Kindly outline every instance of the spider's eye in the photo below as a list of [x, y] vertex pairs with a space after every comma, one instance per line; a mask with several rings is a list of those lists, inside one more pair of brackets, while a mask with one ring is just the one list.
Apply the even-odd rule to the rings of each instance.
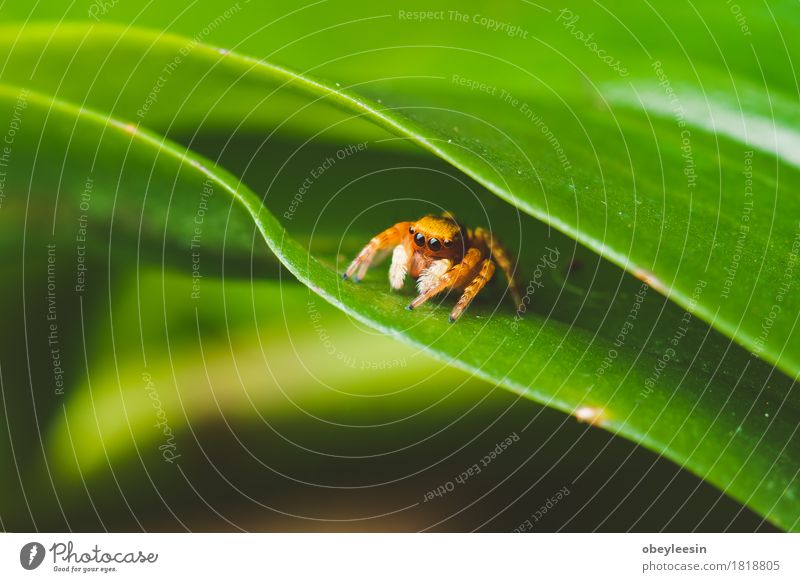
[[414, 241], [417, 246], [422, 247], [425, 245], [425, 238], [423, 234], [421, 233], [417, 233], [414, 238]]
[[410, 227], [409, 228], [409, 233], [414, 234], [415, 232], [415, 230], [413, 226], [412, 226]]
[[437, 251], [441, 249], [441, 243], [438, 239], [434, 238], [430, 238], [428, 242], [428, 244], [429, 248], [433, 251]]
[[451, 247], [453, 243], [453, 241], [449, 239], [445, 239], [444, 242], [444, 246], [447, 247]]

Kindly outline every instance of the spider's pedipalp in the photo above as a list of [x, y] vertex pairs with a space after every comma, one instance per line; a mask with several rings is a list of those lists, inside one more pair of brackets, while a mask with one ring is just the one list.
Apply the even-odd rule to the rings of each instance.
[[463, 312], [469, 305], [480, 290], [489, 282], [495, 271], [495, 263], [490, 259], [485, 259], [481, 264], [480, 269], [476, 276], [469, 282], [449, 317], [450, 322], [453, 323], [460, 317]]
[[390, 286], [394, 289], [398, 290], [402, 288], [407, 274], [412, 257], [404, 244], [399, 244], [394, 249], [392, 255], [392, 260], [389, 272]]
[[417, 287], [420, 294], [424, 294], [440, 283], [441, 277], [451, 269], [453, 263], [448, 259], [441, 259], [431, 263], [431, 265], [422, 271], [417, 281]]
[[355, 275], [354, 281], [359, 281], [366, 273], [376, 254], [380, 251], [402, 243], [409, 228], [414, 224], [411, 222], [401, 222], [386, 230], [372, 238], [351, 263], [343, 275], [344, 279], [351, 278]]

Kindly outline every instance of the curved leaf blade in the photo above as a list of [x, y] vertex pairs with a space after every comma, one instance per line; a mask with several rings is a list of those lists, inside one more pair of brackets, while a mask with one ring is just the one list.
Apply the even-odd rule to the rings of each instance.
[[[673, 367], [663, 376], [665, 384], [688, 389], [661, 399], [648, 395], [649, 413], [630, 420], [637, 404], [631, 394], [621, 398], [617, 393], [620, 383], [611, 382], [587, 385], [580, 381], [570, 387], [554, 384], [556, 377], [550, 372], [565, 374], [565, 361], [558, 362], [549, 356], [563, 349], [580, 363], [584, 354], [593, 362], [581, 372], [591, 380], [591, 371], [611, 349], [607, 339], [595, 345], [594, 330], [572, 329], [559, 321], [550, 322], [540, 318], [523, 328], [519, 343], [515, 346], [519, 353], [533, 345], [537, 347], [547, 346], [550, 350], [530, 360], [534, 367], [515, 366], [516, 360], [492, 358], [497, 367], [490, 371], [483, 370], [487, 352], [483, 349], [466, 350], [479, 335], [458, 338], [463, 331], [479, 332], [482, 321], [478, 320], [467, 326], [457, 328], [457, 333], [448, 328], [438, 328], [432, 323], [423, 330], [408, 331], [404, 326], [413, 324], [415, 320], [406, 320], [404, 315], [395, 313], [397, 298], [389, 299], [379, 307], [374, 306], [375, 294], [367, 290], [347, 290], [342, 297], [337, 296], [338, 282], [331, 268], [317, 262], [310, 261], [304, 249], [286, 237], [279, 223], [262, 209], [256, 197], [242, 198], [250, 214], [256, 218], [261, 229], [271, 246], [300, 278], [334, 302], [387, 331], [416, 342], [427, 344], [444, 332], [455, 333], [441, 355], [473, 368], [527, 395], [545, 399], [565, 411], [572, 412], [586, 408], [595, 411], [602, 409], [602, 414], [589, 416], [599, 424], [633, 437], [681, 462], [722, 487], [738, 498], [747, 501], [784, 527], [795, 528], [796, 520], [791, 507], [796, 496], [795, 479], [790, 463], [784, 462], [795, 438], [793, 419], [797, 417], [788, 396], [793, 386], [784, 379], [777, 378], [772, 386], [768, 368], [755, 363], [755, 380], [751, 379], [744, 384], [752, 399], [733, 403], [735, 415], [742, 423], [717, 418], [729, 403], [728, 399], [714, 400], [708, 409], [715, 421], [706, 431], [696, 430], [674, 434], [677, 419], [686, 420], [686, 414], [676, 413], [673, 418], [662, 419], [668, 403], [677, 402], [675, 410], [694, 410], [707, 394], [703, 375], [686, 372], [690, 368]], [[551, 161], [537, 165], [536, 170], [555, 191], [556, 213], [551, 213], [547, 198], [541, 197], [534, 204], [522, 196], [511, 196], [510, 191], [529, 194], [531, 176], [517, 158], [510, 161], [499, 154], [487, 164], [483, 155], [487, 150], [495, 154], [504, 149], [490, 139], [494, 133], [479, 122], [459, 126], [461, 137], [451, 138], [450, 121], [439, 118], [428, 120], [430, 127], [422, 129], [426, 118], [407, 106], [405, 116], [392, 111], [386, 112], [381, 105], [315, 82], [307, 82], [300, 79], [301, 90], [317, 94], [332, 95], [333, 100], [353, 110], [370, 114], [380, 111], [377, 121], [411, 138], [486, 184], [488, 188], [504, 194], [512, 201], [569, 233], [572, 226], [569, 221], [570, 212], [575, 210], [573, 198], [579, 197], [571, 188], [573, 181], [564, 179], [558, 165]], [[644, 371], [656, 365], [658, 350], [651, 345], [649, 358], [630, 354], [618, 361], [625, 370], [633, 369], [634, 362], [643, 365], [637, 380], [628, 380], [633, 387], [647, 377]], [[726, 447], [724, 454], [735, 460], [723, 468], [711, 448], [698, 450], [697, 438], [706, 436], [713, 429], [716, 442], [737, 443], [735, 447]], [[583, 231], [573, 235], [593, 248], [599, 249], [631, 270], [638, 264], [629, 262], [627, 254], [612, 255], [614, 249], [601, 238], [592, 238]], [[496, 316], [488, 324], [490, 344], [500, 338], [511, 337], [508, 318]], [[601, 142], [608, 167], [614, 168], [615, 155], [627, 152], [622, 141]], [[770, 412], [765, 421], [750, 414], [763, 394], [779, 410]], [[587, 123], [599, 134], [617, 129], [602, 116], [589, 113]], [[527, 152], [538, 152], [545, 159], [552, 154], [550, 144], [540, 140], [522, 149]], [[684, 295], [672, 295], [695, 311], [691, 301], [693, 287], [683, 280], [682, 287], [676, 286]], [[647, 135], [642, 120], [634, 115], [628, 129], [640, 137]], [[724, 380], [713, 392], [721, 394], [731, 384]], [[674, 184], [681, 179], [678, 171], [668, 176]], [[658, 193], [657, 188], [645, 182], [643, 190]], [[574, 333], [566, 347], [561, 347], [564, 337]], [[553, 117], [558, 119], [558, 105], [551, 105]], [[583, 206], [597, 200], [591, 196], [585, 196]], [[773, 431], [766, 447], [761, 437]], [[543, 370], [547, 370], [550, 383], [538, 374]], [[584, 151], [577, 159], [593, 161]], [[734, 438], [744, 438], [747, 443], [740, 447]], [[669, 280], [645, 275], [650, 281]], [[714, 148], [708, 143], [704, 153], [713, 152]], [[620, 200], [626, 199], [620, 193], [617, 203], [627, 210]], [[658, 212], [653, 212], [655, 224], [661, 216]], [[649, 248], [641, 250], [644, 257], [653, 250]], [[701, 395], [701, 400], [693, 401], [690, 395]], [[745, 469], [747, 463], [754, 463], [753, 470]], [[592, 173], [586, 173], [586, 180], [591, 183]], [[667, 132], [670, 126], [663, 124], [660, 129]], [[603, 397], [592, 400], [598, 393], [604, 393]], [[685, 435], [691, 435], [691, 439], [682, 440]], [[394, 102], [402, 104], [402, 96]], [[446, 140], [456, 141], [455, 146]], [[659, 276], [659, 269], [652, 271]], [[236, 182], [228, 176], [228, 182]]]
[[[437, 58], [434, 79], [378, 81], [350, 90], [265, 62], [178, 37], [106, 25], [91, 27], [69, 25], [50, 34], [41, 27], [19, 29], [4, 78], [28, 75], [24, 63], [48, 41], [40, 75], [32, 80], [42, 91], [60, 91], [72, 100], [83, 100], [122, 118], [133, 119], [147, 98], [141, 91], [188, 43], [192, 48], [168, 85], [177, 94], [157, 100], [143, 121], [157, 126], [182, 127], [199, 119], [198, 131], [231, 121], [231, 114], [244, 109], [250, 122], [273, 123], [281, 116], [280, 130], [333, 126], [330, 135], [374, 139], [362, 117], [404, 137], [446, 161], [509, 202], [568, 235], [628, 271], [651, 282], [655, 288], [794, 378], [800, 371], [800, 294], [792, 292], [800, 243], [800, 203], [790, 192], [800, 181], [800, 170], [789, 161], [757, 152], [767, 138], [755, 137], [754, 145], [708, 133], [707, 114], [675, 120], [653, 118], [630, 107], [643, 76], [606, 93], [603, 88], [548, 90], [547, 80], [513, 64], [499, 65], [495, 56], [471, 55], [460, 63], [459, 71], [506, 73], [512, 79], [527, 78], [536, 89], [502, 99], [449, 82], [454, 65]], [[665, 59], [652, 74], [661, 76], [688, 104], [699, 90], [726, 95], [738, 87], [719, 73], [701, 77], [697, 66], [686, 74], [678, 61]], [[744, 116], [762, 116], [787, 135], [795, 118], [788, 107], [776, 108], [747, 74], [740, 83], [760, 97], [730, 104]], [[86, 60], [86, 69], [103, 81], [88, 92], [80, 75], [54, 75]], [[750, 209], [740, 175], [745, 167], [754, 167], [748, 188], [757, 194]], [[71, 46], [77, 42], [89, 48], [67, 58], [58, 43]], [[708, 283], [702, 295], [692, 298], [698, 280]], [[134, 60], [139, 55], [133, 70], [115, 64]], [[332, 106], [352, 112], [351, 116], [336, 114]], [[746, 241], [735, 234], [747, 227]], [[431, 55], [448, 50], [430, 46]]]

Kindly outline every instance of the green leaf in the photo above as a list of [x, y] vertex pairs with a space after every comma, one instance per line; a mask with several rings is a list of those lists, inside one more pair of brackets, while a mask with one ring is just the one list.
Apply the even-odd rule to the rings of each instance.
[[[753, 69], [763, 52], [779, 50], [775, 36], [760, 35], [748, 51], [727, 25], [730, 13], [722, 7], [705, 16], [723, 31], [720, 41], [738, 57], [734, 77], [704, 51], [675, 48], [674, 42], [654, 35], [656, 44], [630, 57], [629, 75], [621, 80], [590, 52], [573, 46], [576, 40], [562, 20], [561, 41], [576, 49], [588, 72], [582, 84], [562, 67], [533, 67], [499, 58], [514, 45], [502, 42], [493, 54], [460, 50], [456, 59], [443, 58], [453, 50], [435, 47], [408, 49], [426, 55], [418, 75], [378, 81], [369, 76], [385, 65], [380, 51], [368, 51], [348, 59], [350, 90], [275, 65], [188, 39], [111, 26], [23, 27], [3, 35], [14, 48], [2, 77], [105, 110], [112, 115], [166, 130], [219, 131], [220, 127], [278, 127], [281, 133], [310, 130], [332, 139], [372, 140], [378, 135], [363, 120], [369, 119], [444, 159], [510, 203], [568, 235], [628, 271], [651, 282], [656, 289], [794, 378], [800, 371], [800, 335], [796, 325], [800, 296], [792, 292], [800, 243], [799, 201], [790, 194], [800, 179], [793, 154], [797, 117], [789, 74], [771, 70], [768, 89]], [[457, 37], [464, 28], [458, 21], [436, 29], [442, 38]], [[635, 8], [636, 27], [657, 21], [656, 14], [643, 19]], [[462, 84], [458, 78], [486, 84], [488, 91]], [[692, 299], [698, 281], [707, 282], [702, 294]], [[28, 64], [36, 54], [39, 64], [31, 77]], [[312, 58], [322, 49], [313, 43], [305, 58]], [[609, 35], [618, 25], [600, 18]], [[153, 86], [163, 77], [164, 85], [152, 99]], [[350, 111], [354, 116], [337, 114], [333, 106]], [[479, 35], [477, 47], [494, 37]], [[708, 131], [724, 126], [721, 135]], [[768, 30], [768, 18], [758, 24]]]
[[[59, 191], [65, 214], [80, 202], [80, 192], [85, 189], [88, 154], [97, 155], [93, 172], [96, 209], [126, 223], [133, 216], [167, 236], [162, 243], [187, 259], [187, 274], [192, 270], [186, 216], [194, 216], [205, 183], [212, 183], [217, 210], [240, 237], [253, 222], [278, 257], [300, 280], [352, 316], [392, 336], [425, 348], [446, 362], [504, 386], [520, 394], [642, 443], [703, 477], [787, 530], [798, 527], [796, 403], [791, 397], [792, 383], [762, 362], [744, 357], [742, 350], [616, 268], [530, 218], [515, 216], [521, 238], [522, 264], [531, 280], [532, 308], [521, 322], [497, 295], [495, 304], [474, 305], [468, 318], [450, 326], [445, 310], [431, 304], [411, 314], [402, 309], [409, 298], [389, 292], [376, 274], [361, 286], [341, 282], [336, 256], [313, 256], [293, 239], [251, 191], [217, 166], [149, 133], [42, 96], [27, 95], [26, 128], [15, 147], [16, 154], [30, 162], [37, 143], [45, 143], [33, 168], [20, 165], [13, 191], [24, 192], [25, 176], [30, 176], [31, 194]], [[506, 227], [514, 223], [514, 209], [500, 206], [491, 216]], [[12, 113], [20, 91], [8, 88], [1, 93], [5, 110]], [[358, 200], [375, 186], [367, 181], [348, 194]], [[212, 249], [225, 243], [225, 231], [209, 237]], [[476, 189], [476, 209], [492, 196]], [[450, 205], [464, 195], [454, 191], [441, 197]], [[635, 309], [635, 325], [625, 332], [622, 325]], [[568, 266], [576, 258], [585, 264], [583, 269], [569, 271]], [[240, 255], [247, 246], [243, 244], [224, 248]], [[353, 202], [345, 195], [339, 203], [351, 210]], [[56, 185], [52, 167], [64, 168]], [[169, 220], [178, 207], [184, 220]], [[68, 236], [75, 224], [63, 223]], [[311, 198], [306, 211], [315, 214]]]
[[[797, 527], [796, 441], [797, 405], [791, 381], [699, 323], [698, 316], [794, 378], [798, 372], [794, 283], [797, 200], [786, 192], [799, 181], [792, 149], [795, 119], [791, 51], [775, 33], [775, 12], [752, 10], [755, 39], [744, 44], [725, 6], [702, 9], [684, 44], [672, 32], [686, 5], [654, 13], [650, 7], [633, 6], [619, 16], [587, 3], [574, 9], [609, 51], [624, 54], [631, 81], [621, 81], [552, 13], [546, 18], [536, 9], [501, 13], [476, 4], [471, 7], [527, 26], [535, 43], [525, 44], [452, 20], [445, 27], [357, 17], [377, 14], [368, 5], [346, 12], [364, 36], [344, 25], [281, 53], [287, 61], [315, 67], [326, 56], [331, 64], [313, 71], [359, 87], [348, 91], [274, 65], [195, 43], [164, 94], [141, 121], [170, 135], [183, 131], [215, 132], [242, 120], [250, 132], [279, 124], [282, 135], [332, 126], [322, 137], [372, 140], [378, 134], [361, 120], [350, 121], [329, 104], [371, 120], [434, 153], [503, 198], [650, 283], [686, 309], [686, 313], [647, 292], [647, 309], [641, 308], [621, 347], [615, 343], [642, 286], [580, 248], [575, 251], [589, 268], [581, 275], [560, 273], [557, 289], [535, 294], [534, 311], [518, 326], [504, 307], [487, 320], [487, 310], [451, 329], [433, 308], [411, 316], [396, 309], [406, 302], [371, 283], [359, 289], [340, 287], [331, 248], [315, 250], [314, 261], [251, 196], [242, 200], [271, 246], [298, 277], [348, 312], [396, 336], [431, 348], [445, 359], [568, 412], [575, 412], [661, 452], [704, 477], [789, 530]], [[1, 77], [135, 121], [159, 74], [190, 40], [103, 25], [42, 28], [3, 35], [11, 56]], [[490, 217], [520, 249], [522, 271], [533, 278], [545, 244], [571, 256], [570, 242], [521, 217], [518, 228], [501, 209]], [[300, 37], [296, 22], [255, 39], [248, 53], [268, 56], [269, 43]], [[267, 204], [280, 215], [294, 191], [267, 188]], [[369, 214], [357, 231], [367, 235], [385, 225], [382, 214]], [[459, 211], [464, 203], [426, 186], [439, 202]], [[201, 4], [189, 27], [208, 21], [215, 12]], [[486, 84], [493, 91], [468, 90], [454, 76]], [[397, 38], [409, 44], [411, 32], [415, 48], [380, 50]], [[450, 47], [470, 30], [468, 50]], [[376, 46], [345, 58], [368, 39]], [[247, 246], [246, 236], [231, 251], [241, 257]], [[297, 15], [312, 29], [319, 21], [306, 14]], [[640, 39], [641, 53], [628, 50], [631, 38]], [[158, 26], [158, 16], [150, 12], [142, 21]], [[748, 187], [759, 194], [749, 210]], [[165, 242], [185, 245], [185, 235]], [[675, 88], [679, 110], [668, 98]], [[236, 179], [222, 178], [229, 192]], [[393, 79], [376, 80], [388, 69]], [[359, 244], [348, 234], [348, 249]], [[598, 372], [610, 357], [609, 372]]]

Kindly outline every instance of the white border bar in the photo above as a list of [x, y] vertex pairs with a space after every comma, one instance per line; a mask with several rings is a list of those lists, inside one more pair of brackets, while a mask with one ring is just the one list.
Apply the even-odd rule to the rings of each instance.
[[[800, 534], [332, 534], [1, 534], [0, 539], [0, 580], [172, 580], [193, 576], [203, 579], [247, 580], [391, 581], [544, 580], [608, 580], [616, 582], [631, 580], [800, 580]], [[44, 546], [46, 553], [39, 567], [27, 571], [21, 564], [21, 550], [33, 541]], [[117, 563], [131, 558], [145, 563]], [[101, 568], [115, 568], [104, 573]]]

